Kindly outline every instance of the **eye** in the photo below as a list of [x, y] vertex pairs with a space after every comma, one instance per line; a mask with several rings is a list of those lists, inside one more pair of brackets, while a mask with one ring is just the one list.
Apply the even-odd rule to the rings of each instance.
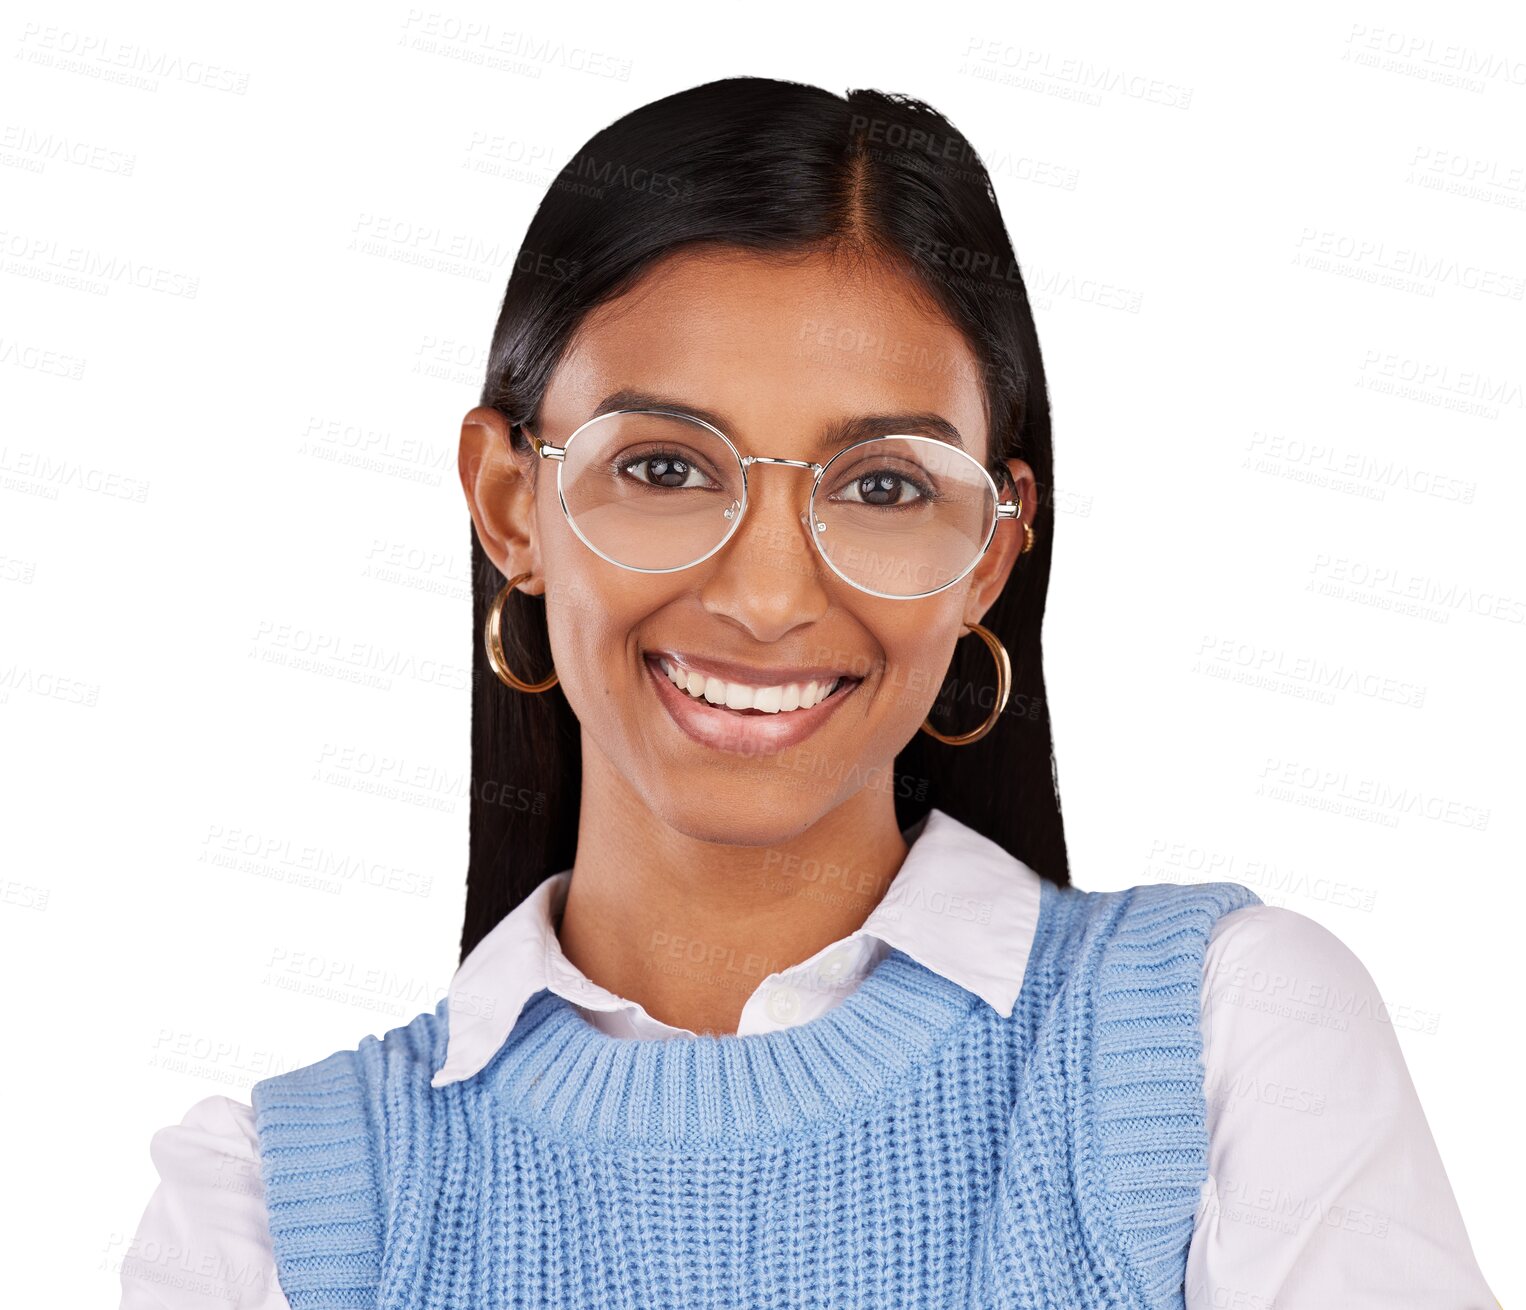
[[693, 457], [681, 451], [664, 449], [622, 454], [611, 464], [612, 473], [618, 477], [627, 476], [642, 486], [664, 489], [699, 489], [712, 488], [716, 485]]
[[880, 468], [860, 473], [845, 483], [841, 491], [834, 494], [833, 499], [877, 507], [894, 508], [934, 499], [936, 494], [925, 482], [906, 473], [888, 468]]

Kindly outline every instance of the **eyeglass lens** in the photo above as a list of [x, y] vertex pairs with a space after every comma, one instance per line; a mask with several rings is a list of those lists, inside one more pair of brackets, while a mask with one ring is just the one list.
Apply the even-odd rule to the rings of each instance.
[[[568, 444], [560, 472], [562, 498], [576, 531], [599, 555], [627, 567], [658, 572], [693, 565], [717, 549], [738, 525], [744, 492], [742, 467], [734, 450], [705, 425], [681, 415], [626, 411], [603, 416], [581, 428]], [[996, 501], [989, 478], [975, 459], [941, 440], [889, 436], [853, 446], [829, 463], [816, 496], [811, 529], [822, 553], [845, 579], [873, 593], [903, 598], [928, 594], [963, 576], [983, 550], [995, 517]], [[760, 473], [810, 482], [807, 472], [760, 464], [750, 470], [755, 483]], [[798, 533], [792, 534], [787, 548], [808, 549]]]

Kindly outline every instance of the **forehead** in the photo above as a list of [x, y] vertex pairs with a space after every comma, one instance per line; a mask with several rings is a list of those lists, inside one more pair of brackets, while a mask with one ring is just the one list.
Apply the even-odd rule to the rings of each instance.
[[739, 444], [782, 456], [808, 444], [815, 430], [836, 420], [866, 414], [925, 412], [940, 415], [959, 429], [977, 459], [986, 449], [985, 397], [977, 358], [962, 333], [937, 310], [913, 278], [890, 267], [815, 254], [781, 256], [722, 249], [680, 251], [655, 264], [629, 292], [589, 313], [552, 380], [543, 406], [545, 421], [570, 432], [610, 393], [625, 386], [672, 396], [722, 414]]

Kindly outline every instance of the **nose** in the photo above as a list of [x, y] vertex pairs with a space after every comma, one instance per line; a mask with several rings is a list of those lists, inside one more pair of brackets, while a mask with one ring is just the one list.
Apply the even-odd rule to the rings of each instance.
[[774, 478], [758, 477], [756, 469], [749, 479], [746, 508], [734, 507], [743, 519], [723, 548], [713, 559], [715, 565], [701, 591], [701, 599], [710, 612], [729, 618], [761, 642], [776, 642], [793, 628], [819, 619], [830, 605], [825, 583], [824, 564], [811, 542], [808, 508], [795, 509], [809, 494], [809, 480], [790, 478], [782, 468]]

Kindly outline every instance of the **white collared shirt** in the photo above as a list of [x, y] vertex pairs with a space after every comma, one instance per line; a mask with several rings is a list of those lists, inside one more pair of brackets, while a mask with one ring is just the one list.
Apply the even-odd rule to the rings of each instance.
[[[766, 1032], [807, 1022], [841, 1002], [893, 947], [979, 996], [1004, 1016], [1010, 1015], [1021, 985], [1038, 918], [1039, 879], [1000, 848], [937, 809], [903, 834], [911, 846], [896, 877], [860, 928], [802, 962], [764, 978], [744, 1005], [737, 1035]], [[571, 877], [571, 870], [550, 877], [485, 937], [462, 964], [451, 984], [451, 1016], [446, 1062], [431, 1082], [436, 1088], [476, 1074], [501, 1047], [528, 998], [544, 986], [574, 1003], [592, 1023], [610, 1036], [646, 1038], [696, 1034], [653, 1018], [639, 1003], [616, 995], [588, 979], [562, 952], [556, 930]], [[823, 894], [832, 894], [827, 877]]]
[[[1381, 998], [1365, 968], [1335, 935], [1297, 911], [1257, 904], [1225, 914], [1212, 931], [1205, 958], [1201, 1020], [1210, 1141], [1209, 1166], [1185, 1267], [1186, 1310], [1275, 1305], [1281, 1310], [1495, 1310]], [[911, 849], [889, 888], [859, 929], [800, 963], [765, 977], [743, 1006], [738, 1036], [806, 1023], [841, 1002], [891, 949], [899, 949], [1008, 1016], [1020, 991], [1038, 918], [1040, 879], [1025, 864], [946, 812], [935, 809], [906, 835]], [[143, 1213], [133, 1251], [189, 1249], [227, 1276], [175, 1281], [143, 1274], [131, 1255], [123, 1262], [121, 1310], [181, 1310], [232, 1302], [244, 1310], [290, 1310], [278, 1283], [260, 1181], [253, 1111], [247, 1103], [216, 1094], [194, 1104], [180, 1123], [154, 1132], [149, 1149], [161, 1178]], [[446, 1061], [432, 1082], [439, 1087], [479, 1072], [503, 1045], [529, 998], [549, 988], [612, 1037], [690, 1036], [586, 978], [561, 952], [555, 929], [572, 871], [547, 879], [478, 943], [453, 976]], [[1300, 979], [1299, 997], [1370, 997], [1343, 1010], [1344, 1026], [1312, 1022], [1304, 1000], [1267, 994], [1268, 979]]]

